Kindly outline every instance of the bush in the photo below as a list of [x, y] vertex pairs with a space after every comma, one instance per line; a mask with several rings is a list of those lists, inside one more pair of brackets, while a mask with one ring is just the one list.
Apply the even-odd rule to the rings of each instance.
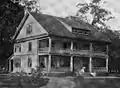
[[47, 84], [49, 79], [45, 78], [47, 79], [44, 78], [41, 78], [42, 74], [43, 76], [42, 71], [43, 71], [41, 67], [40, 66], [36, 66], [36, 69], [32, 68], [31, 73], [31, 79], [32, 83], [36, 84], [40, 86]]

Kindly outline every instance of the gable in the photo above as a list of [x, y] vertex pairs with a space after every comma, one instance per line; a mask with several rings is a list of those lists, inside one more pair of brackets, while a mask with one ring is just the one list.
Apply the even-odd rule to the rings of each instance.
[[[44, 34], [48, 34], [48, 32], [41, 26], [39, 22], [36, 21], [34, 17], [30, 14], [29, 15], [29, 16], [21, 29], [21, 30], [16, 39], [20, 39], [30, 37]], [[27, 33], [27, 29], [31, 29], [31, 33], [29, 34]], [[30, 26], [31, 26], [31, 27], [30, 28]]]

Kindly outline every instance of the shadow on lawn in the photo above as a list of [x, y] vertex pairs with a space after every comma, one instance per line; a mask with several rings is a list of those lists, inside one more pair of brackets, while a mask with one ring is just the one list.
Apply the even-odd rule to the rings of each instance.
[[84, 79], [84, 77], [80, 76], [77, 77], [73, 80], [75, 84], [75, 87], [73, 88], [120, 88], [120, 79], [108, 78], [110, 79], [106, 78], [98, 79], [95, 78], [91, 79], [87, 78], [89, 79]]

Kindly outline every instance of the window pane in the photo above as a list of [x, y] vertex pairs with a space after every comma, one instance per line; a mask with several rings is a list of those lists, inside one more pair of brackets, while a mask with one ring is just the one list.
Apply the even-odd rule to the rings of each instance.
[[15, 52], [21, 52], [21, 44], [19, 43], [14, 45], [15, 47]]
[[28, 45], [28, 51], [32, 51], [32, 42], [29, 42]]
[[89, 31], [90, 30], [76, 28], [72, 28], [72, 32], [75, 33], [88, 35]]
[[26, 34], [31, 34], [32, 32], [32, 25], [30, 24], [28, 24], [26, 28]]
[[28, 67], [32, 67], [32, 60], [29, 56], [28, 61]]

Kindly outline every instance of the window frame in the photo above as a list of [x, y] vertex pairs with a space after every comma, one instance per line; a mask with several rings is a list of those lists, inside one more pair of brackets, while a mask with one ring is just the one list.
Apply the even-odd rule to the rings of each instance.
[[28, 42], [28, 52], [31, 52], [32, 50], [32, 42]]
[[18, 43], [14, 45], [14, 52], [21, 52], [21, 43]]
[[28, 67], [31, 68], [32, 66], [32, 58], [30, 57], [28, 57]]
[[72, 32], [77, 34], [81, 34], [88, 35], [89, 34], [89, 30], [85, 29], [76, 28], [72, 27]]
[[26, 28], [26, 35], [30, 35], [32, 32], [32, 24], [28, 24]]
[[21, 58], [15, 58], [14, 60], [14, 64], [15, 68], [20, 68], [21, 66]]

